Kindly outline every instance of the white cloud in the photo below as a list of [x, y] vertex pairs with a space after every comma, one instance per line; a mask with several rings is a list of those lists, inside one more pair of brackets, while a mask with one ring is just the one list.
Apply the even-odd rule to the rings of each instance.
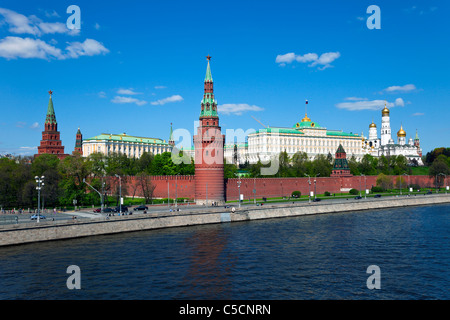
[[289, 53], [282, 55], [277, 55], [276, 59], [276, 63], [280, 63], [280, 66], [284, 66], [293, 62], [294, 61], [301, 63], [311, 63], [307, 66], [312, 67], [318, 66], [319, 71], [333, 66], [330, 64], [341, 56], [339, 52], [328, 52], [320, 55], [320, 56], [316, 53], [309, 53], [302, 55], [297, 55], [294, 53]]
[[28, 58], [51, 59], [49, 58], [64, 59], [64, 55], [62, 54], [61, 50], [55, 47], [50, 45], [43, 41], [38, 39], [27, 38], [13, 37], [9, 36], [4, 39], [0, 40], [0, 56], [7, 59]]
[[109, 53], [109, 50], [103, 46], [100, 42], [92, 39], [86, 39], [83, 43], [79, 42], [75, 42], [69, 43], [69, 46], [65, 48], [68, 51], [67, 56], [71, 58], [77, 58], [81, 56], [91, 56]]
[[[77, 58], [81, 56], [91, 56], [105, 54], [109, 52], [100, 42], [92, 39], [87, 39], [83, 42], [72, 42], [67, 44], [65, 50], [55, 47], [57, 42], [54, 38], [47, 42], [36, 38], [29, 37], [8, 36], [0, 41], [0, 56], [7, 59], [28, 58], [35, 58], [48, 60], [53, 59], [61, 60], [71, 58]], [[28, 17], [14, 11], [4, 8], [0, 8], [0, 18], [3, 16], [3, 21], [0, 19], [0, 23], [7, 25], [10, 33], [17, 34], [28, 34], [37, 37], [47, 34], [61, 34], [74, 36], [80, 34], [79, 30], [69, 30], [64, 22], [46, 22], [33, 15]], [[58, 15], [55, 11], [52, 13], [44, 12], [47, 17]]]
[[117, 94], [124, 95], [138, 95], [143, 93], [136, 92], [131, 88], [129, 89], [119, 89], [117, 92]]
[[383, 91], [391, 93], [400, 92], [408, 92], [413, 91], [417, 89], [415, 85], [413, 84], [406, 84], [408, 85], [400, 86], [391, 86], [383, 90]]
[[421, 116], [425, 115], [425, 113], [421, 113], [420, 112], [412, 114], [412, 116]]
[[111, 102], [118, 104], [128, 104], [133, 103], [139, 106], [141, 106], [147, 104], [147, 102], [146, 101], [133, 98], [129, 97], [117, 96], [112, 99]]
[[264, 109], [255, 105], [241, 104], [224, 104], [218, 106], [218, 111], [223, 114], [229, 115], [232, 114], [237, 115], [241, 115], [245, 112], [250, 111], [263, 111]]
[[95, 23], [94, 27], [97, 31], [98, 30], [100, 29], [100, 25], [97, 23]]
[[106, 98], [106, 93], [103, 91], [102, 91], [98, 93], [98, 96], [101, 98]]
[[54, 9], [53, 12], [47, 11], [44, 12], [46, 17], [50, 18], [54, 17], [58, 17], [59, 18], [60, 16]]
[[276, 63], [290, 63], [295, 60], [296, 55], [293, 53], [289, 53], [282, 55], [278, 55], [276, 58]]
[[399, 106], [403, 107], [405, 104], [402, 98], [397, 98], [395, 101], [395, 105], [398, 106]]
[[154, 88], [158, 90], [161, 89], [165, 89], [168, 87], [164, 86], [155, 86]]
[[[37, 36], [40, 36], [44, 34], [52, 34], [59, 33], [64, 34], [75, 35], [79, 34], [79, 30], [73, 31], [67, 28], [66, 23], [56, 22], [45, 22], [33, 15], [28, 17], [14, 11], [4, 8], [0, 8], [0, 13], [4, 18], [5, 22], [9, 25], [9, 32], [16, 34], [29, 34]], [[46, 12], [45, 15], [48, 17], [52, 15]], [[54, 14], [58, 15], [57, 14], [54, 10]]]
[[30, 127], [32, 129], [38, 129], [39, 127], [39, 123], [38, 122], [34, 122]]
[[10, 36], [0, 40], [0, 56], [7, 59], [28, 58], [35, 58], [48, 60], [53, 59], [57, 59], [61, 60], [69, 58], [77, 58], [81, 56], [92, 56], [101, 54], [105, 54], [109, 52], [102, 44], [95, 40], [87, 39], [83, 43], [77, 42], [70, 43], [66, 48], [66, 52], [62, 52], [61, 49], [55, 47], [39, 39], [15, 37]]
[[[361, 100], [351, 100], [353, 102], [344, 102], [336, 104], [336, 107], [340, 109], [345, 109], [350, 111], [371, 110], [380, 110], [384, 108], [385, 104], [389, 108], [399, 106], [403, 107], [405, 104], [402, 98], [398, 98], [393, 102], [387, 102], [384, 100], [369, 100], [365, 98], [361, 98]], [[347, 97], [346, 100], [349, 100]]]
[[167, 103], [170, 103], [182, 101], [184, 99], [179, 95], [175, 95], [162, 99], [152, 102], [150, 103], [153, 105], [163, 105]]
[[26, 34], [39, 35], [42, 33], [37, 26], [33, 25], [33, 22], [27, 17], [23, 15], [8, 9], [4, 8], [0, 8], [0, 15], [4, 16], [5, 21], [9, 26], [9, 31], [16, 34]]

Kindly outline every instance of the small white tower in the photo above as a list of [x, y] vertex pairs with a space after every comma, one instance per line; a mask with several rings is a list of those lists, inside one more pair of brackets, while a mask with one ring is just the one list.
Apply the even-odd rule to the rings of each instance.
[[385, 103], [385, 107], [382, 111], [382, 118], [381, 137], [381, 145], [383, 146], [388, 144], [393, 141], [391, 136], [390, 119], [390, 112]]

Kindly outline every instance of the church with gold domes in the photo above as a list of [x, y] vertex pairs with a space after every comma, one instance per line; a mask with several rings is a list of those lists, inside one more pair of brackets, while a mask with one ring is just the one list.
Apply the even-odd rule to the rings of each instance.
[[412, 138], [406, 141], [407, 134], [402, 125], [397, 133], [397, 142], [394, 141], [392, 137], [390, 123], [390, 111], [386, 105], [382, 111], [382, 118], [380, 138], [378, 138], [377, 126], [373, 121], [369, 126], [369, 135], [368, 139], [363, 138], [363, 149], [365, 153], [370, 154], [376, 157], [387, 156], [396, 156], [401, 155], [405, 156], [410, 164], [423, 165], [422, 156], [422, 151], [420, 147], [420, 140], [417, 131], [414, 139]]

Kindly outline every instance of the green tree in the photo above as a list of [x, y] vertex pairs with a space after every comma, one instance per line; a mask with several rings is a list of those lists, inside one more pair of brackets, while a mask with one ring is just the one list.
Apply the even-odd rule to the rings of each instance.
[[376, 181], [376, 185], [381, 188], [385, 191], [392, 188], [392, 181], [390, 177], [382, 173], [380, 173], [377, 177]]

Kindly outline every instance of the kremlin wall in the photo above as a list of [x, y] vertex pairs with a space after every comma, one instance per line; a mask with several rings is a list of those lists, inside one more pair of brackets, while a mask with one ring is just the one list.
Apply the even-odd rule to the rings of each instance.
[[[293, 191], [300, 191], [303, 196], [309, 194], [309, 186], [308, 182], [309, 178], [241, 178], [225, 179], [224, 182], [226, 201], [237, 200], [239, 192], [238, 182], [241, 181], [240, 191], [245, 201], [254, 199], [253, 189], [256, 189], [256, 198], [260, 199], [264, 197], [270, 198], [277, 197], [289, 197]], [[195, 200], [195, 176], [153, 176], [151, 179], [152, 184], [155, 188], [153, 198], [169, 198], [174, 199], [175, 195], [179, 198], [187, 198]], [[353, 188], [359, 190], [360, 186], [363, 191], [366, 183], [366, 189], [370, 189], [376, 185], [377, 176], [368, 176], [364, 177], [356, 176], [351, 177], [323, 177], [311, 178], [311, 191], [314, 191], [314, 180], [316, 180], [316, 194], [323, 194], [326, 190], [332, 194], [348, 193], [349, 190]], [[404, 180], [410, 184], [416, 184], [423, 188], [430, 187], [434, 187], [434, 179], [427, 176], [402, 176]], [[142, 197], [142, 192], [138, 185], [136, 177], [129, 176], [126, 180], [128, 196], [132, 197], [132, 190], [136, 190], [134, 197]], [[112, 177], [108, 180], [111, 182], [111, 190], [115, 190], [118, 179]], [[394, 185], [398, 176], [390, 176]], [[212, 193], [208, 199], [213, 199], [213, 191]]]

